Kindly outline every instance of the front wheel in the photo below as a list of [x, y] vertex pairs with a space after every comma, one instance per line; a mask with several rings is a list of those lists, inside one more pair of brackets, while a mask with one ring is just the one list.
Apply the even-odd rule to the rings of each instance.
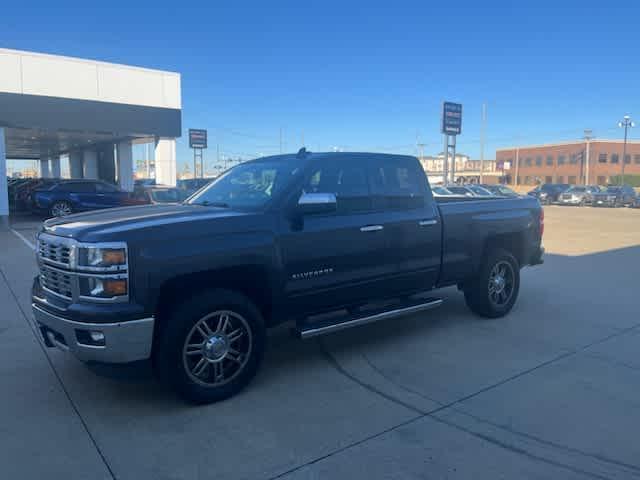
[[263, 357], [266, 335], [263, 318], [255, 305], [245, 296], [237, 292], [219, 289], [205, 291], [177, 306], [161, 325], [154, 352], [154, 364], [161, 379], [186, 400], [199, 404], [216, 402], [234, 395], [244, 388], [256, 374]]
[[65, 201], [57, 201], [51, 206], [49, 214], [53, 217], [60, 217], [69, 215], [73, 213], [73, 207], [69, 202]]
[[475, 313], [486, 318], [496, 318], [504, 316], [513, 308], [519, 292], [520, 278], [520, 271], [518, 262], [510, 252], [500, 249], [490, 251], [475, 277], [465, 286], [464, 293], [467, 306]]

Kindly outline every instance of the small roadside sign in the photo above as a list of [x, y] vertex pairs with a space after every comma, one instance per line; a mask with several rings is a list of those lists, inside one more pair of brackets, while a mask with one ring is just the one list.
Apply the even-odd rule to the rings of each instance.
[[207, 149], [207, 130], [201, 129], [189, 129], [189, 148], [196, 149]]
[[450, 102], [443, 102], [442, 119], [442, 133], [446, 135], [457, 135], [461, 133], [462, 117], [462, 104]]

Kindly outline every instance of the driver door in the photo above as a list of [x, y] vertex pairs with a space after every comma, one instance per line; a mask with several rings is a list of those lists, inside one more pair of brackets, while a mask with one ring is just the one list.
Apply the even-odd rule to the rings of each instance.
[[390, 245], [385, 227], [386, 217], [385, 212], [374, 212], [370, 191], [366, 158], [345, 158], [341, 157], [319, 163], [311, 168], [302, 188], [295, 197], [296, 203], [301, 193], [334, 193], [337, 200], [336, 210], [330, 213], [310, 214], [299, 217], [294, 221], [285, 220], [284, 232], [281, 238], [282, 259], [285, 271], [285, 295], [288, 306], [296, 312], [315, 312], [327, 309], [333, 309], [384, 295], [384, 279], [389, 270], [393, 271], [393, 264], [389, 250]]

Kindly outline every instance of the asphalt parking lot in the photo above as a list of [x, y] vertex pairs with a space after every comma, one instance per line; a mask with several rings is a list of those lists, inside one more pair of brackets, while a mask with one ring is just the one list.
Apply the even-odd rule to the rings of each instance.
[[[290, 338], [285, 327], [272, 333], [264, 367], [250, 388], [228, 402], [202, 407], [186, 406], [151, 380], [120, 382], [95, 376], [69, 355], [44, 347], [35, 334], [28, 295], [35, 270], [34, 253], [15, 232], [0, 232], [0, 478], [146, 479], [467, 478], [640, 478], [640, 314], [640, 210], [560, 207], [546, 207], [546, 264], [524, 270], [519, 301], [510, 316], [492, 321], [475, 317], [466, 309], [462, 295], [454, 289], [443, 290], [445, 304], [437, 310], [345, 331], [308, 342]], [[22, 218], [12, 226], [27, 242], [33, 239], [38, 222]]]

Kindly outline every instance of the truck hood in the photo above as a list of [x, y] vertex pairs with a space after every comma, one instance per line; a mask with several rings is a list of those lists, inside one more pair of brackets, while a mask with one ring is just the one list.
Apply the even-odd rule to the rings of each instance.
[[116, 239], [125, 239], [133, 233], [147, 232], [152, 229], [156, 233], [166, 229], [177, 230], [173, 227], [182, 223], [200, 223], [199, 220], [205, 221], [249, 215], [247, 213], [224, 208], [195, 205], [180, 204], [178, 205], [148, 205], [114, 208], [70, 215], [66, 217], [50, 219], [44, 222], [42, 231], [55, 235], [76, 239], [82, 241], [110, 241]]

